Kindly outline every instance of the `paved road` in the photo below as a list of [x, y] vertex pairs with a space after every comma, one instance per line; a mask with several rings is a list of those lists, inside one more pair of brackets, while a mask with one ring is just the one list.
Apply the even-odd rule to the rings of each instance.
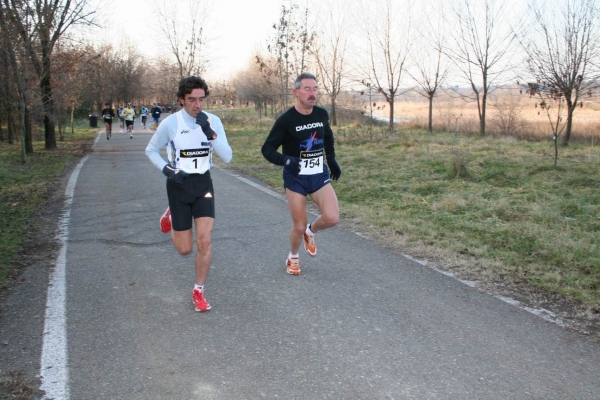
[[206, 313], [195, 313], [191, 299], [194, 275], [192, 257], [178, 256], [167, 235], [160, 232], [157, 221], [167, 205], [164, 178], [143, 153], [151, 133], [136, 133], [133, 140], [116, 132], [108, 142], [103, 135], [79, 173], [72, 204], [66, 260], [66, 332], [68, 355], [68, 390], [71, 399], [463, 399], [599, 399], [600, 345], [486, 294], [398, 255], [339, 226], [316, 236], [320, 254], [314, 259], [301, 255], [303, 274], [296, 278], [285, 273], [290, 219], [285, 201], [240, 179], [229, 170], [213, 169], [217, 212], [213, 241], [213, 263], [206, 290], [214, 309]]

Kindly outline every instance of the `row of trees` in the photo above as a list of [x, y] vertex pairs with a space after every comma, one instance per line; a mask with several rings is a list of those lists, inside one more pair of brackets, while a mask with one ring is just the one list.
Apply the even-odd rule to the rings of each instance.
[[[519, 81], [526, 93], [543, 99], [555, 139], [564, 132], [563, 143], [568, 145], [575, 108], [581, 96], [596, 89], [598, 78], [599, 12], [597, 0], [531, 0], [527, 3], [503, 0], [429, 0], [417, 8], [408, 0], [355, 0], [352, 8], [343, 0], [320, 2], [309, 0], [300, 7], [294, 0], [282, 0], [280, 19], [273, 24], [273, 35], [266, 40], [265, 51], [257, 53], [236, 75], [223, 82], [211, 82], [212, 93], [221, 99], [253, 102], [262, 114], [269, 104], [274, 114], [289, 106], [293, 80], [302, 71], [315, 71], [329, 105], [332, 124], [337, 124], [337, 111], [342, 93], [352, 89], [364, 90], [370, 99], [375, 95], [386, 99], [392, 130], [395, 101], [408, 90], [417, 92], [429, 101], [429, 128], [432, 129], [434, 99], [442, 85], [461, 88], [454, 95], [477, 105], [481, 135], [485, 135], [488, 98], [495, 87]], [[158, 39], [164, 53], [149, 61], [131, 44], [82, 43], [74, 41], [68, 32], [78, 26], [92, 27], [98, 24], [87, 0], [0, 0], [0, 91], [0, 139], [4, 136], [1, 126], [6, 126], [9, 141], [13, 140], [19, 125], [24, 155], [31, 151], [31, 117], [42, 116], [46, 149], [56, 148], [56, 125], [61, 135], [70, 114], [99, 110], [104, 101], [171, 102], [180, 77], [191, 75], [203, 75], [211, 68], [207, 48], [211, 41], [206, 24], [210, 13], [208, 0], [180, 2], [153, 0], [157, 15]]]
[[[434, 98], [443, 84], [459, 88], [454, 95], [477, 105], [480, 135], [486, 135], [488, 98], [495, 89], [517, 81], [529, 95], [538, 96], [545, 105], [555, 142], [564, 131], [563, 144], [569, 144], [574, 113], [582, 95], [596, 91], [600, 76], [599, 37], [600, 17], [598, 0], [531, 0], [527, 3], [502, 0], [480, 0], [428, 1], [414, 9], [415, 2], [395, 0], [356, 0], [356, 7], [348, 7], [347, 2], [330, 1], [320, 7], [316, 3], [299, 10], [292, 2], [282, 6], [280, 23], [273, 25], [276, 32], [269, 47], [270, 57], [257, 57], [258, 68], [268, 85], [277, 87], [282, 94], [289, 93], [290, 79], [302, 70], [309, 69], [318, 72], [321, 87], [328, 94], [332, 123], [336, 124], [336, 100], [343, 90], [362, 85], [369, 93], [373, 90], [389, 104], [389, 129], [393, 129], [394, 104], [398, 96], [409, 90], [415, 90], [429, 101], [429, 129], [432, 129]], [[537, 84], [535, 92], [530, 90], [531, 83]]]
[[[6, 139], [12, 144], [18, 136], [22, 145], [22, 160], [26, 162], [26, 155], [33, 152], [32, 137], [32, 121], [43, 120], [45, 149], [57, 149], [57, 127], [61, 139], [70, 116], [72, 124], [74, 114], [98, 111], [106, 101], [114, 103], [129, 101], [147, 104], [151, 101], [172, 102], [177, 82], [183, 76], [204, 73], [207, 59], [202, 51], [206, 41], [202, 26], [208, 0], [188, 1], [183, 10], [169, 4], [155, 1], [158, 18], [157, 24], [165, 54], [154, 60], [146, 60], [136, 47], [126, 42], [117, 45], [82, 41], [78, 35], [99, 26], [95, 4], [88, 0], [0, 0], [0, 141]], [[111, 2], [100, 3], [99, 7], [111, 7]], [[182, 29], [174, 32], [175, 20]], [[181, 20], [181, 14], [190, 20]]]

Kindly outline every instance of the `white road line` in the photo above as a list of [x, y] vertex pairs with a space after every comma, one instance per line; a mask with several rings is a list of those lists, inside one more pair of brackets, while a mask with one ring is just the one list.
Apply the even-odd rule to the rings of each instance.
[[288, 202], [287, 201], [286, 197], [271, 190], [264, 187], [259, 184], [255, 183], [252, 181], [223, 168], [218, 168], [222, 171], [231, 176], [236, 178], [241, 181], [274, 197], [286, 202]]
[[77, 166], [71, 175], [66, 190], [65, 209], [59, 223], [59, 229], [56, 237], [61, 244], [55, 267], [50, 276], [47, 298], [40, 372], [42, 379], [41, 389], [45, 391], [44, 399], [67, 400], [69, 396], [69, 389], [68, 382], [69, 378], [66, 327], [66, 256], [71, 208], [74, 191], [80, 170], [88, 158], [86, 155]]

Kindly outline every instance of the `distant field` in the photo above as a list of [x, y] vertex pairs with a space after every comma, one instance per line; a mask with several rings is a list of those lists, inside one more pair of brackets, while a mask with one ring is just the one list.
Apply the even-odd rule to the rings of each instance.
[[[512, 90], [494, 94], [490, 98], [487, 109], [487, 128], [490, 133], [498, 132], [504, 124], [499, 119], [512, 117], [516, 135], [523, 138], [534, 137], [552, 137], [547, 114], [540, 106], [539, 98], [531, 97], [527, 94], [520, 94], [518, 90]], [[469, 103], [445, 93], [434, 99], [433, 123], [437, 130], [465, 132], [478, 132], [479, 119], [476, 102]], [[600, 143], [600, 99], [596, 96], [584, 96], [579, 100], [582, 105], [575, 109], [572, 139], [576, 141], [581, 139], [589, 143]], [[428, 109], [428, 102], [423, 98], [412, 95], [408, 101], [408, 96], [401, 97], [395, 104], [394, 111], [395, 120], [404, 125], [423, 128], [427, 127]], [[374, 117], [389, 119], [389, 104], [379, 101], [372, 108]], [[371, 109], [367, 104], [361, 104], [362, 110], [370, 115]], [[565, 120], [567, 113], [563, 113]]]

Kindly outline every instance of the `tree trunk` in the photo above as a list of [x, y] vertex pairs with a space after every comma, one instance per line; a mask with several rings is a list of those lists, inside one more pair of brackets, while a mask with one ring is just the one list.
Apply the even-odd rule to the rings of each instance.
[[73, 138], [74, 134], [74, 104], [72, 104], [71, 109], [70, 117], [71, 135]]
[[335, 99], [332, 95], [331, 102], [331, 113], [330, 118], [332, 127], [333, 126], [337, 126], [337, 122], [336, 107]]
[[432, 132], [432, 120], [433, 102], [433, 94], [430, 94], [428, 98], [429, 103], [428, 118], [428, 128], [429, 132]]
[[42, 98], [44, 113], [45, 143], [45, 149], [52, 150], [57, 149], [54, 116], [51, 80], [51, 66], [49, 54], [46, 54], [45, 46], [42, 46], [42, 51], [43, 73], [40, 83], [42, 94]]
[[394, 130], [394, 98], [393, 96], [388, 99], [388, 104], [390, 105], [389, 120], [389, 131], [391, 134]]
[[10, 104], [7, 110], [7, 120], [8, 140], [9, 144], [14, 144], [14, 142], [16, 135], [16, 131], [13, 112], [14, 114], [14, 108]]
[[30, 111], [29, 107], [25, 107], [25, 121], [24, 119], [25, 127], [25, 150], [26, 154], [32, 154], [34, 153], [32, 136], [32, 129]]
[[14, 144], [14, 142], [16, 135], [16, 130], [14, 121], [14, 117], [13, 113], [14, 111], [13, 107], [9, 103], [9, 106], [7, 110], [7, 120], [8, 140], [9, 144]]
[[480, 122], [480, 135], [485, 137], [486, 133], [486, 118], [487, 94], [484, 88], [484, 93], [482, 97], [481, 105]]
[[21, 123], [20, 122], [21, 159], [22, 164], [26, 164], [27, 160], [27, 155], [26, 124], [25, 125], [26, 118], [26, 103], [24, 94], [20, 92], [19, 99], [19, 111]]
[[576, 106], [576, 102], [575, 105], [569, 104], [567, 106], [567, 120], [565, 130], [565, 134], [562, 143], [563, 146], [568, 146], [569, 144], [572, 128], [573, 116], [574, 110]]

